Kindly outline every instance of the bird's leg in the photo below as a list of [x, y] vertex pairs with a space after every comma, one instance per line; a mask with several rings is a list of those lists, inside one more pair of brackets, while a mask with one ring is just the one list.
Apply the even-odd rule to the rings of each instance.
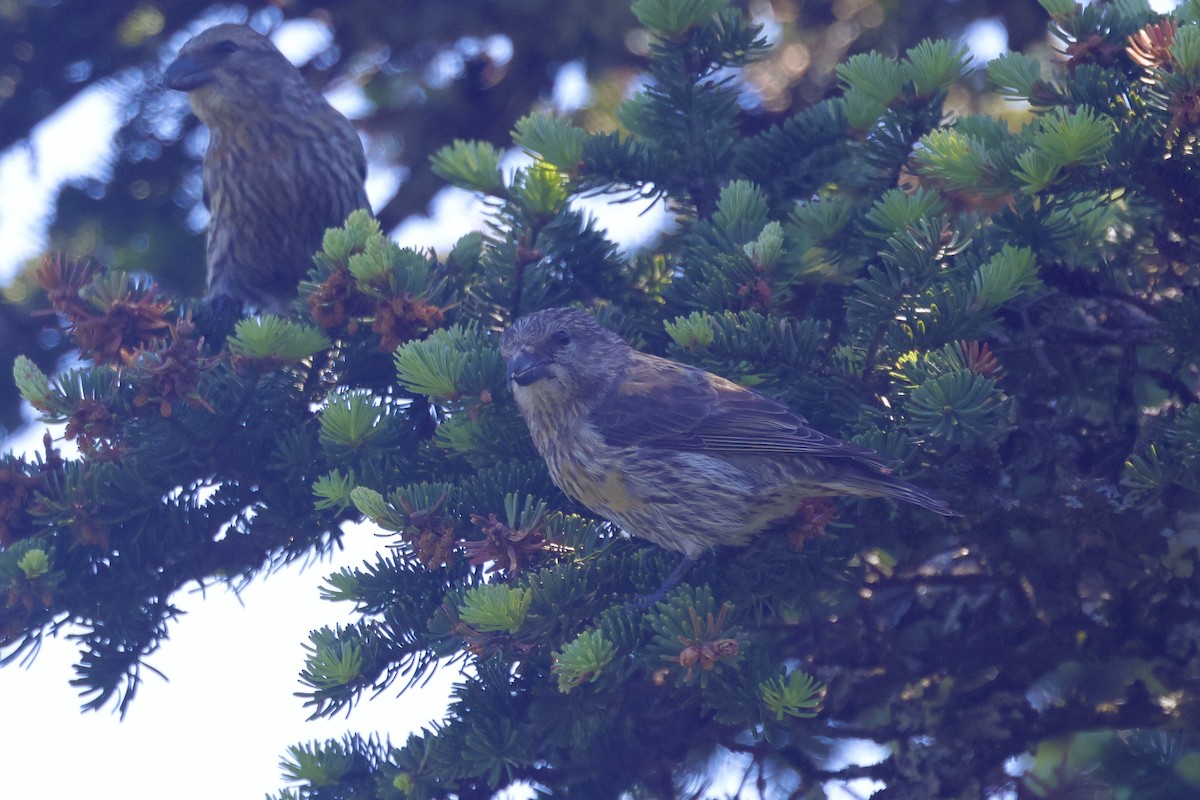
[[649, 594], [639, 596], [627, 604], [626, 608], [633, 610], [643, 610], [657, 603], [672, 589], [679, 583], [697, 559], [691, 556], [684, 556], [683, 558], [655, 591]]

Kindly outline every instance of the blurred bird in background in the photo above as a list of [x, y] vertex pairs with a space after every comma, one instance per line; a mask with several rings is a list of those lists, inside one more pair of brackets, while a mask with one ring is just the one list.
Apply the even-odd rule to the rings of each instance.
[[582, 310], [556, 307], [520, 318], [502, 335], [501, 348], [512, 394], [556, 485], [568, 495], [631, 533], [686, 557], [664, 587], [676, 581], [691, 562], [716, 546], [741, 546], [771, 522], [793, 515], [806, 497], [834, 494], [894, 498], [946, 516], [957, 516], [944, 501], [889, 474], [874, 450], [842, 442], [808, 427], [804, 419], [776, 400], [700, 369], [636, 351]]
[[342, 225], [352, 211], [369, 206], [364, 188], [366, 162], [363, 146], [352, 124], [305, 81], [301, 74], [266, 37], [243, 25], [224, 24], [205, 30], [187, 42], [162, 77], [168, 88], [187, 92], [194, 113], [211, 131], [201, 173], [205, 200], [211, 215], [207, 235], [208, 296], [213, 302], [255, 307], [260, 311], [282, 314], [296, 295], [298, 283], [307, 273], [326, 229]]

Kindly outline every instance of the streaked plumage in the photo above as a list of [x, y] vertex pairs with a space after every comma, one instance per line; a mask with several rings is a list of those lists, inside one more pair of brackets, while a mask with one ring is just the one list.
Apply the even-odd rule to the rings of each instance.
[[720, 545], [742, 545], [771, 522], [793, 514], [805, 497], [830, 494], [891, 497], [948, 516], [955, 515], [945, 502], [887, 473], [874, 451], [840, 441], [808, 427], [803, 418], [779, 402], [706, 371], [636, 351], [584, 311], [558, 307], [519, 318], [503, 335], [500, 348], [508, 363], [509, 384], [536, 447], [546, 461], [552, 478], [563, 491], [632, 534], [693, 559]]
[[207, 242], [208, 296], [226, 295], [265, 311], [282, 312], [296, 293], [298, 284], [310, 268], [326, 228], [340, 226], [351, 212], [368, 205], [363, 183], [367, 166], [362, 144], [352, 124], [311, 87], [268, 38], [243, 25], [223, 24], [206, 30], [189, 40], [163, 75], [167, 87], [187, 92], [195, 115], [208, 126], [211, 136], [202, 169], [205, 202], [211, 213]]

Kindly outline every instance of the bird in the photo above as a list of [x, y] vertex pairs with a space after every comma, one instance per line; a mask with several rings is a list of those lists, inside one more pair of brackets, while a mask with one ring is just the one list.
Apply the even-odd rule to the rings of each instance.
[[246, 305], [267, 313], [283, 314], [297, 294], [299, 282], [313, 265], [312, 255], [320, 249], [325, 229], [342, 226], [352, 211], [369, 207], [365, 190], [366, 160], [363, 145], [352, 123], [306, 82], [299, 70], [266, 37], [244, 24], [222, 24], [206, 29], [187, 41], [162, 76], [166, 88], [186, 92], [195, 116], [210, 129], [210, 138], [202, 166], [204, 201], [210, 212], [206, 245], [208, 300], [235, 304], [239, 313]]
[[685, 557], [657, 595], [680, 577], [691, 563], [720, 546], [741, 547], [774, 522], [793, 515], [806, 498], [830, 494], [895, 498], [947, 517], [957, 515], [945, 501], [890, 474], [876, 451], [837, 439], [809, 427], [804, 418], [779, 401], [702, 369], [636, 350], [585, 311], [577, 308], [551, 308], [520, 317], [500, 336], [501, 357], [506, 361], [508, 388], [554, 483], [567, 495], [625, 531]]

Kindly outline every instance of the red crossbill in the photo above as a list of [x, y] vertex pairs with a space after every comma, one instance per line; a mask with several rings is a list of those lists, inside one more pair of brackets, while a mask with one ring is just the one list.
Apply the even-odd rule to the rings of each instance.
[[208, 295], [214, 299], [224, 295], [264, 311], [282, 313], [296, 294], [299, 281], [307, 274], [326, 228], [340, 226], [352, 211], [369, 206], [363, 185], [366, 169], [363, 146], [352, 124], [305, 81], [301, 74], [266, 37], [243, 25], [224, 24], [205, 30], [187, 42], [163, 75], [166, 87], [187, 92], [195, 114], [211, 131], [202, 169], [205, 202], [211, 213], [207, 239]]
[[948, 516], [956, 515], [946, 503], [917, 487], [889, 475], [875, 451], [841, 441], [808, 427], [804, 418], [774, 399], [703, 370], [634, 350], [585, 311], [558, 307], [519, 318], [501, 337], [510, 390], [553, 479], [565, 493], [632, 534], [685, 555], [685, 564], [717, 546], [741, 546], [772, 522], [793, 515], [806, 497], [834, 494], [893, 498]]

